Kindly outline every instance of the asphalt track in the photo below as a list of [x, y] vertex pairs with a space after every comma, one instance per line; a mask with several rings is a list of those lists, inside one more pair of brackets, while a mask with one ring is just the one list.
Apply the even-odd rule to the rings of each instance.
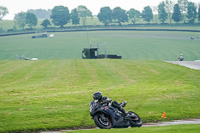
[[[82, 32], [89, 31], [170, 31], [174, 32], [172, 31], [178, 32], [176, 31], [181, 32], [200, 32], [200, 30], [189, 30], [173, 29], [145, 29], [141, 28], [143, 29], [135, 28], [137, 29], [132, 28], [134, 29], [126, 28], [99, 28], [85, 29], [84, 25], [83, 27], [79, 27], [79, 29], [72, 29], [66, 28], [62, 30], [56, 29], [48, 30], [45, 32], [79, 32], [84, 31]], [[36, 32], [34, 31], [26, 31], [24, 32], [14, 33], [10, 33], [8, 32], [4, 34], [0, 34], [0, 37], [7, 36], [19, 35], [28, 34], [33, 34]], [[78, 28], [77, 26], [76, 28]]]
[[195, 60], [197, 61], [165, 61], [167, 62], [180, 65], [183, 66], [193, 69], [198, 70], [200, 70], [200, 60]]
[[[141, 128], [145, 127], [158, 126], [166, 126], [173, 125], [188, 124], [200, 124], [200, 119], [189, 119], [187, 120], [176, 120], [169, 122], [165, 122], [151, 123], [147, 123], [143, 124]], [[70, 131], [85, 130], [96, 129], [100, 129], [98, 128], [91, 128], [89, 129], [82, 129], [68, 130], [53, 131], [51, 131], [39, 132], [42, 133], [60, 133]]]

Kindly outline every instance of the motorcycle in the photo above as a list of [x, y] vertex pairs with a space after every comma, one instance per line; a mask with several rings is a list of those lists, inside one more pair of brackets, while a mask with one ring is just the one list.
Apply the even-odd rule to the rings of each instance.
[[[129, 111], [128, 111], [126, 116], [121, 113], [118, 109], [112, 106], [111, 102], [112, 100], [108, 101], [106, 103], [98, 104], [97, 101], [91, 101], [90, 104], [90, 114], [95, 123], [98, 127], [102, 129], [119, 128], [126, 128], [130, 126], [133, 127], [141, 127], [142, 125], [142, 120], [135, 112]], [[120, 102], [120, 106], [124, 108], [127, 103], [126, 101], [121, 103]]]

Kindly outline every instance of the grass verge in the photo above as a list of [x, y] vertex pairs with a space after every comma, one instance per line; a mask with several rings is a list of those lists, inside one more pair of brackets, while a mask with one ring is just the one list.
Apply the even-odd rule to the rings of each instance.
[[[163, 121], [167, 121], [176, 119], [199, 118], [200, 116], [199, 110], [200, 92], [200, 71], [191, 69], [176, 65], [160, 61], [153, 61], [139, 60], [135, 61], [131, 60], [83, 60], [76, 59], [72, 60], [54, 60], [32, 61], [0, 61], [0, 132], [10, 132], [46, 130], [55, 129], [66, 129], [74, 127], [95, 126], [89, 114], [89, 103], [92, 99], [92, 94], [97, 91], [101, 91], [105, 95], [114, 100], [121, 102], [126, 100], [128, 103], [125, 109], [127, 110], [134, 111], [140, 115], [144, 122]], [[167, 119], [161, 119], [162, 112], [166, 112]]]
[[[183, 32], [174, 32], [150, 31], [146, 32], [142, 31], [93, 31], [88, 33], [88, 41], [87, 38], [87, 32], [79, 32], [57, 33], [52, 33], [56, 36], [53, 38], [42, 38], [32, 39], [31, 37], [37, 34], [22, 35], [14, 36], [0, 37], [0, 60], [12, 60], [16, 59], [16, 54], [23, 55], [30, 58], [39, 58], [39, 60], [48, 59], [82, 59], [82, 52], [81, 54], [83, 48], [89, 48], [88, 43], [92, 42], [92, 47], [97, 47], [97, 44], [102, 44], [106, 43], [106, 50], [107, 54], [116, 54], [122, 56], [123, 59], [143, 60], [147, 59], [152, 60], [165, 60], [170, 61], [177, 60], [180, 54], [184, 55], [185, 60], [200, 60], [200, 55], [199, 51], [200, 47], [200, 36], [199, 33]], [[105, 54], [105, 49], [104, 45], [99, 45], [99, 54]], [[199, 39], [190, 40], [191, 37], [199, 38]]]

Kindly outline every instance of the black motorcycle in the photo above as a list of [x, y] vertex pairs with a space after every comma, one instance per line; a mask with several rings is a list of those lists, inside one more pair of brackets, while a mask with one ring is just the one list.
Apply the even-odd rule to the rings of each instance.
[[[126, 128], [130, 126], [133, 127], [141, 127], [142, 125], [142, 121], [140, 117], [135, 113], [130, 111], [126, 112], [128, 113], [126, 116], [121, 113], [117, 108], [113, 107], [110, 100], [105, 103], [99, 104], [95, 101], [91, 101], [90, 104], [90, 114], [95, 123], [98, 127], [103, 129], [118, 128]], [[125, 107], [125, 106], [127, 102], [124, 102], [120, 103], [120, 106]]]

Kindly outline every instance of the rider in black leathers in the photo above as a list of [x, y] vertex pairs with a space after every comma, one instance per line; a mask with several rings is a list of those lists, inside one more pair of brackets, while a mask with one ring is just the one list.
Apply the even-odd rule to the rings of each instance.
[[179, 56], [178, 61], [183, 61], [184, 59], [183, 54], [179, 54], [181, 55]]
[[[112, 101], [111, 99], [106, 96], [102, 97], [102, 93], [100, 92], [95, 92], [93, 95], [93, 99], [96, 100], [98, 100], [98, 104], [104, 104], [108, 102], [106, 101]], [[116, 101], [115, 102], [114, 100], [111, 105], [116, 108], [120, 111], [126, 116], [127, 114], [123, 107]]]

